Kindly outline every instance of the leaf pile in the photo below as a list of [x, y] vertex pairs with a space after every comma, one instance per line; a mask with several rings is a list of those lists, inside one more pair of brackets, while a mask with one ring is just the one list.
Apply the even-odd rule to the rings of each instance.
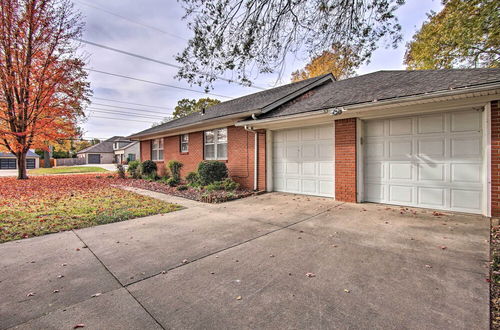
[[56, 232], [86, 227], [125, 220], [138, 217], [171, 212], [177, 210], [178, 206], [113, 187], [119, 180], [113, 177], [105, 177], [86, 175], [67, 175], [63, 176], [54, 176], [32, 177], [28, 180], [17, 180], [13, 178], [0, 178], [0, 242], [41, 235]]
[[500, 226], [492, 226], [491, 231], [491, 278], [490, 284], [491, 288], [490, 292], [491, 304], [491, 329], [500, 329]]

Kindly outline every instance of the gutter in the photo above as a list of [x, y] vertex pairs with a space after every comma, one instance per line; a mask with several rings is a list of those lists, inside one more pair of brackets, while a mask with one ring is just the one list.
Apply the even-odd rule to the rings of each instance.
[[258, 191], [258, 132], [251, 127], [246, 125], [245, 124], [244, 128], [246, 131], [254, 133], [254, 191]]

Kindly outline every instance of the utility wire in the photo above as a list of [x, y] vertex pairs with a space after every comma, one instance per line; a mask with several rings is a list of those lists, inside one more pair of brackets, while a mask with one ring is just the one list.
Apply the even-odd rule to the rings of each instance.
[[219, 94], [205, 92], [192, 89], [188, 88], [171, 85], [152, 81], [123, 75], [108, 72], [87, 68], [83, 68], [88, 71], [89, 71], [117, 77], [138, 81], [151, 84], [167, 87], [182, 90], [189, 91], [206, 95], [210, 95], [218, 97], [228, 98], [231, 99], [232, 97], [227, 96]]
[[134, 24], [142, 26], [156, 31], [183, 40], [188, 41], [188, 39], [182, 37], [161, 29], [155, 27], [144, 23], [133, 20], [127, 17], [123, 16], [103, 7], [87, 3], [86, 1], [77, 0], [73, 0], [79, 3], [92, 8], [98, 10], [102, 11], [108, 14], [122, 19], [130, 22]]
[[[93, 42], [77, 38], [73, 39], [80, 42], [98, 47], [105, 49], [123, 54], [134, 57], [144, 60], [171, 67], [178, 69], [181, 69], [181, 66], [158, 60], [152, 58], [122, 50]], [[262, 90], [266, 90], [266, 88], [254, 85], [246, 86], [241, 84], [236, 81], [219, 76], [207, 73], [201, 73], [208, 76], [209, 76], [231, 83], [236, 83], [245, 87], [250, 87], [256, 89]]]
[[98, 112], [105, 113], [121, 115], [126, 116], [130, 116], [147, 118], [152, 119], [162, 119], [168, 116], [154, 116], [128, 112], [114, 111], [109, 109], [93, 108], [89, 110], [91, 110], [94, 112]]
[[113, 120], [129, 121], [136, 122], [146, 123], [150, 123], [151, 124], [156, 122], [154, 121], [149, 121], [133, 120], [117, 118], [108, 117], [94, 116], [92, 118], [106, 119]]
[[113, 99], [103, 98], [92, 96], [91, 98], [99, 100], [101, 100], [113, 102], [126, 104], [135, 105], [152, 108], [165, 109], [169, 110], [168, 109], [164, 107], [152, 105], [149, 105], [137, 103], [128, 102], [116, 100]]
[[116, 108], [123, 109], [131, 110], [144, 112], [161, 114], [165, 114], [166, 111], [171, 110], [173, 109], [165, 109], [165, 112], [163, 112], [148, 110], [144, 109], [132, 108], [119, 106], [106, 104], [92, 102], [90, 105], [91, 106], [96, 105], [100, 106], [104, 106]]

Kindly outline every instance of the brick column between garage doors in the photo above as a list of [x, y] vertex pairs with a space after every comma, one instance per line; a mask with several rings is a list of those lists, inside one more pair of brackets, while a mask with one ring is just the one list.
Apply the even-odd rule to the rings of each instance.
[[491, 101], [491, 215], [494, 217], [500, 217], [500, 101]]
[[335, 199], [339, 201], [350, 202], [356, 202], [357, 198], [356, 194], [357, 190], [356, 159], [356, 118], [350, 118], [348, 119], [335, 120]]

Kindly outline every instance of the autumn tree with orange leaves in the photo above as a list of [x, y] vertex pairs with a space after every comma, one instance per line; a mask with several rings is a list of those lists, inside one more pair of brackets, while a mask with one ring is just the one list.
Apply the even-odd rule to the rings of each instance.
[[332, 73], [335, 79], [339, 80], [351, 77], [355, 74], [355, 70], [361, 65], [361, 59], [357, 52], [352, 48], [343, 47], [339, 44], [335, 44], [328, 50], [323, 51], [320, 55], [313, 57], [311, 60], [303, 69], [292, 72], [291, 78], [292, 82], [295, 82], [319, 76], [328, 73]]
[[26, 153], [33, 148], [46, 150], [51, 143], [74, 137], [77, 133], [78, 122], [84, 115], [84, 106], [88, 103], [91, 92], [86, 73], [83, 69], [84, 63], [82, 55], [77, 54], [79, 45], [73, 41], [81, 36], [84, 25], [80, 15], [69, 0], [0, 0], [1, 11], [0, 16], [0, 148], [12, 153], [17, 157], [18, 179], [27, 179], [26, 164]]

